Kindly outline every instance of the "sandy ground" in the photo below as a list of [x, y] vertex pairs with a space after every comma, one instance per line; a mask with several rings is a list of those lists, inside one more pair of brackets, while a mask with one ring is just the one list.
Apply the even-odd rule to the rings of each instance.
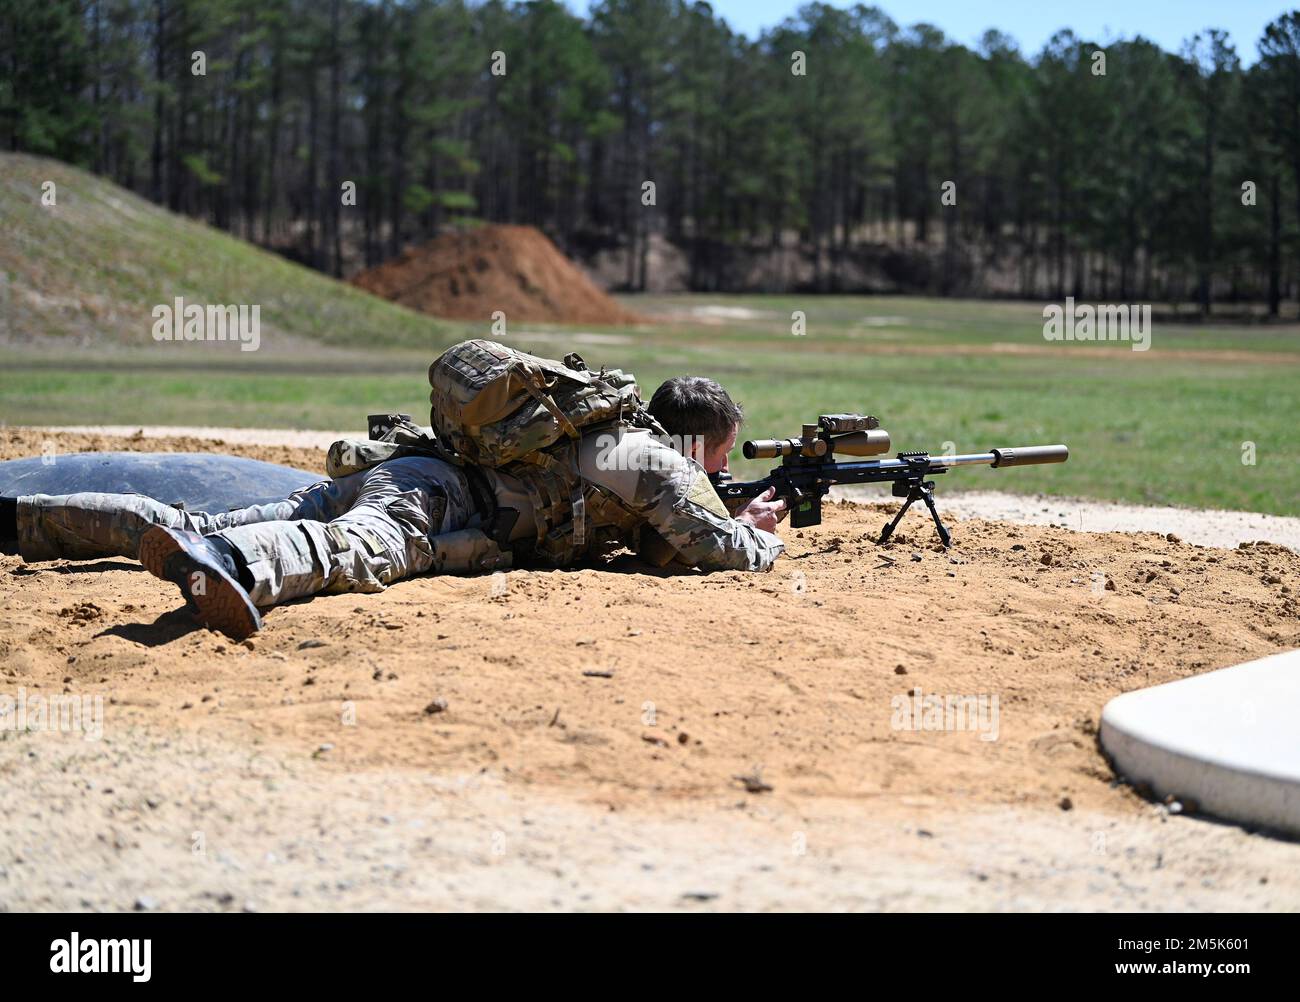
[[[38, 454], [47, 443], [66, 452], [122, 450], [147, 451], [218, 451], [218, 447], [230, 446], [219, 451], [292, 464], [299, 462], [310, 464], [307, 469], [322, 468], [324, 454], [332, 442], [342, 438], [366, 438], [366, 430], [334, 431], [244, 428], [110, 425], [95, 426], [0, 427], [0, 440], [9, 440], [4, 458], [19, 458], [17, 450], [35, 448], [30, 454]], [[250, 446], [297, 449], [297, 461], [268, 459], [268, 452], [236, 448]], [[168, 440], [160, 446], [156, 439]]]
[[[1119, 534], [968, 519], [955, 523], [956, 547], [944, 554], [918, 512], [888, 549], [873, 544], [885, 506], [831, 504], [822, 527], [786, 532], [788, 554], [770, 575], [649, 573], [628, 559], [604, 569], [410, 580], [377, 595], [323, 597], [270, 611], [263, 632], [244, 646], [194, 627], [174, 590], [126, 559], [34, 565], [0, 556], [0, 697], [101, 696], [103, 734], [0, 729], [0, 908], [320, 909], [529, 908], [650, 909], [1300, 909], [1300, 845], [1192, 816], [1194, 805], [1153, 805], [1115, 778], [1095, 742], [1100, 709], [1112, 695], [1300, 645], [1300, 555], [1271, 543], [1216, 550], [1153, 533]], [[124, 446], [109, 435], [0, 430], [0, 459], [33, 454], [51, 437], [61, 450]], [[226, 443], [221, 450], [310, 467], [320, 464], [317, 448]], [[972, 700], [945, 722], [926, 712], [925, 696]], [[161, 438], [130, 447], [193, 449], [198, 438]]]

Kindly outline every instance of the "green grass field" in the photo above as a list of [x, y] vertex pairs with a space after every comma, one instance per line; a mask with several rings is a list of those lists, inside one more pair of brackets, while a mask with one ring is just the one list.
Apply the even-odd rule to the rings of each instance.
[[[711, 374], [746, 405], [749, 437], [790, 436], [822, 412], [861, 410], [878, 415], [899, 449], [983, 451], [990, 447], [1065, 442], [1073, 455], [1064, 466], [958, 471], [946, 476], [941, 489], [996, 489], [1300, 515], [1300, 325], [1198, 323], [1157, 316], [1150, 351], [1133, 353], [1126, 344], [1048, 343], [1042, 338], [1042, 304], [879, 297], [784, 296], [629, 296], [624, 303], [649, 320], [638, 328], [602, 329], [512, 325], [505, 340], [553, 358], [578, 349], [593, 367], [607, 364], [634, 371], [647, 394], [667, 375]], [[0, 269], [7, 275], [0, 311], [0, 421], [9, 424], [166, 424], [360, 429], [366, 414], [391, 409], [427, 416], [426, 367], [440, 348], [464, 336], [493, 336], [488, 326], [436, 321], [376, 299], [188, 220], [182, 220], [87, 175], [37, 158], [4, 156], [0, 176]], [[150, 336], [149, 307], [178, 294], [210, 302], [262, 303], [262, 348], [242, 353], [237, 344], [156, 343]], [[60, 213], [56, 218], [35, 204], [44, 173], [60, 179]], [[758, 473], [766, 466], [737, 458], [732, 467], [739, 477]], [[790, 314], [798, 309], [807, 317], [807, 335], [792, 336]], [[1255, 464], [1241, 462], [1247, 442], [1254, 443]]]

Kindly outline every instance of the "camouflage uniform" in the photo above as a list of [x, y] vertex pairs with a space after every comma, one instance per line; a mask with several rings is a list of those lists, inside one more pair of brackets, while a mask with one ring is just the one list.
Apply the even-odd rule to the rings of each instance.
[[255, 583], [249, 594], [256, 605], [267, 606], [320, 592], [379, 591], [392, 581], [435, 568], [434, 538], [463, 529], [475, 513], [464, 474], [453, 465], [434, 458], [410, 457], [390, 461], [365, 471], [310, 486], [279, 502], [213, 514], [184, 511], [143, 496], [91, 493], [58, 496], [36, 495], [18, 499], [19, 550], [25, 560], [90, 559], [116, 555], [137, 557], [140, 538], [151, 525], [160, 524], [222, 537], [244, 557]]
[[654, 529], [656, 543], [668, 544], [664, 554], [685, 564], [708, 571], [732, 569], [754, 571], [768, 571], [784, 548], [777, 536], [731, 517], [701, 466], [646, 430], [617, 426], [584, 436], [578, 447], [578, 469], [583, 479], [618, 498], [644, 525], [623, 534], [620, 542], [648, 556], [644, 528]]
[[393, 581], [427, 571], [454, 573], [511, 566], [513, 550], [524, 556], [557, 532], [565, 532], [570, 562], [597, 555], [596, 543], [630, 547], [660, 564], [673, 560], [706, 570], [768, 570], [784, 548], [778, 537], [731, 518], [699, 465], [644, 431], [615, 425], [587, 434], [573, 447], [580, 482], [586, 493], [578, 544], [574, 544], [570, 497], [560, 498], [557, 506], [569, 512], [569, 521], [557, 528], [535, 483], [521, 469], [482, 471], [498, 506], [519, 513], [508, 533], [489, 536], [494, 513], [478, 510], [465, 470], [426, 456], [406, 456], [308, 487], [279, 502], [215, 514], [187, 512], [143, 496], [93, 493], [23, 496], [18, 503], [19, 549], [25, 560], [92, 559], [115, 555], [137, 557], [142, 533], [155, 523], [223, 537], [244, 559], [255, 582], [249, 597], [262, 607], [320, 592], [377, 592]]

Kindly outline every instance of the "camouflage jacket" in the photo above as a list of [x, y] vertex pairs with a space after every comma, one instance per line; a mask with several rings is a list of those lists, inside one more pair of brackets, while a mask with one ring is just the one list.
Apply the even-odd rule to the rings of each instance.
[[[510, 563], [538, 562], [565, 567], [627, 547], [659, 567], [675, 561], [706, 570], [735, 570], [768, 571], [784, 549], [779, 537], [731, 517], [701, 466], [646, 430], [620, 422], [589, 429], [580, 439], [535, 455], [530, 462], [514, 462], [498, 469], [466, 468], [481, 485], [495, 511], [483, 513], [482, 529], [511, 554]], [[434, 445], [431, 439], [417, 440], [412, 433], [423, 431], [407, 424], [407, 431], [388, 437], [390, 442], [338, 442], [331, 448], [328, 470], [335, 477]]]
[[671, 559], [706, 570], [737, 569], [755, 571], [768, 571], [785, 547], [777, 536], [731, 517], [701, 466], [646, 430], [617, 426], [584, 436], [578, 447], [580, 475], [586, 482], [614, 496], [638, 518], [637, 534], [622, 540], [654, 563], [667, 563]]

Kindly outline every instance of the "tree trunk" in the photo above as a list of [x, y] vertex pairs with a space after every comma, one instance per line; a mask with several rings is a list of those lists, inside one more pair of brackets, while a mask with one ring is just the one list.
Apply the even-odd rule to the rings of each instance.
[[166, 15], [165, 0], [156, 0], [155, 12], [154, 61], [156, 91], [154, 105], [153, 138], [151, 158], [151, 198], [156, 203], [161, 203], [163, 199], [162, 165], [163, 155], [163, 127], [164, 109], [163, 86], [165, 63], [165, 47], [164, 38]]
[[331, 273], [337, 278], [342, 276], [341, 215], [341, 185], [343, 181], [341, 163], [341, 22], [340, 0], [331, 0], [331, 84], [329, 178], [325, 188], [329, 202]]
[[1279, 172], [1274, 171], [1270, 178], [1270, 234], [1268, 259], [1269, 269], [1268, 315], [1276, 319], [1280, 314], [1281, 288], [1281, 216], [1280, 205], [1281, 197]]

